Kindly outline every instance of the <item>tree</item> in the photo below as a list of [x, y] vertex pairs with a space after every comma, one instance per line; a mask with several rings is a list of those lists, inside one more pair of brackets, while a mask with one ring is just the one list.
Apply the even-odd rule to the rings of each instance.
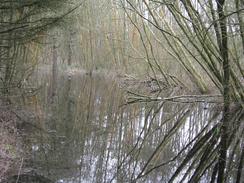
[[[239, 110], [243, 110], [244, 89], [242, 81], [243, 75], [243, 65], [242, 61], [243, 57], [243, 20], [241, 15], [244, 10], [240, 1], [211, 0], [169, 1], [165, 0], [159, 1], [152, 1], [144, 0], [140, 1], [126, 0], [128, 5], [124, 7], [125, 11], [130, 11], [139, 16], [144, 23], [154, 39], [161, 43], [162, 47], [179, 62], [186, 71], [193, 82], [201, 93], [209, 93], [213, 88], [217, 88], [223, 97], [223, 112], [220, 126], [216, 127], [221, 131], [215, 135], [210, 131], [196, 142], [180, 165], [172, 176], [169, 182], [173, 182], [178, 175], [187, 165], [191, 161], [190, 167], [198, 167], [192, 172], [188, 170], [182, 180], [188, 175], [190, 175], [189, 182], [198, 182], [202, 175], [208, 171], [212, 171], [212, 178], [211, 182], [214, 182], [217, 176], [217, 183], [225, 182], [229, 172], [226, 162], [232, 161], [232, 157], [227, 155], [234, 145], [232, 140], [236, 135], [236, 129], [235, 125], [241, 124], [241, 118], [238, 118], [237, 124], [233, 121], [235, 114], [231, 115], [231, 103], [236, 105]], [[138, 24], [131, 19], [132, 23], [141, 31]], [[147, 172], [145, 167], [143, 172], [139, 174], [138, 178]], [[148, 164], [154, 158], [150, 158]], [[240, 158], [240, 166], [243, 159]], [[146, 36], [141, 39], [147, 40]], [[237, 153], [236, 148], [233, 153]], [[195, 161], [191, 162], [194, 157]], [[214, 152], [218, 149], [218, 153]]]
[[[66, 0], [37, 0], [19, 1], [12, 0], [8, 1], [4, 1], [0, 3], [0, 17], [1, 21], [0, 26], [0, 49], [1, 53], [0, 58], [0, 65], [1, 69], [0, 75], [1, 79], [2, 91], [4, 94], [8, 94], [11, 89], [22, 86], [23, 79], [27, 77], [24, 73], [25, 69], [29, 67], [27, 63], [31, 59], [36, 60], [36, 58], [31, 58], [32, 53], [31, 52], [34, 47], [35, 50], [34, 42], [39, 40], [44, 36], [46, 31], [51, 28], [58, 24], [64, 17], [76, 9], [81, 5], [74, 4], [73, 6], [70, 0], [68, 4]], [[32, 64], [34, 62], [31, 60]]]

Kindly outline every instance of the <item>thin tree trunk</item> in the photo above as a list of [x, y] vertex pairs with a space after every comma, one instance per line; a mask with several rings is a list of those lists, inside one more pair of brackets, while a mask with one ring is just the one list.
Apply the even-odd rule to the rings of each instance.
[[243, 16], [243, 12], [240, 12], [239, 10], [244, 7], [244, 2], [240, 0], [235, 0], [236, 6], [236, 11], [238, 12], [237, 14], [240, 28], [240, 32], [242, 41], [243, 53], [244, 55], [244, 20], [242, 14]]
[[[11, 31], [8, 33], [7, 48], [7, 53], [5, 61], [5, 69], [3, 85], [4, 88], [3, 91], [4, 94], [8, 94], [9, 92], [10, 87], [10, 83], [11, 69], [12, 65], [13, 57], [11, 53], [13, 44], [13, 33]], [[13, 21], [13, 16], [14, 12], [13, 8], [11, 8], [9, 13], [9, 20], [8, 20], [11, 24]], [[12, 7], [13, 3], [13, 0], [11, 0], [10, 3], [11, 7]]]
[[53, 48], [52, 52], [53, 50], [52, 66], [52, 78], [51, 93], [51, 102], [54, 102], [54, 97], [56, 96], [57, 92], [57, 77], [58, 73], [57, 62], [57, 41], [55, 37], [53, 40], [54, 41], [53, 44]]
[[69, 33], [69, 40], [68, 55], [68, 66], [71, 66], [72, 55], [72, 51], [73, 37], [72, 31], [70, 28]]
[[224, 12], [224, 8], [225, 0], [216, 0], [217, 4], [219, 19], [219, 23], [222, 37], [221, 38], [221, 44], [222, 42], [221, 49], [220, 47], [223, 63], [222, 67], [224, 75], [223, 74], [223, 79], [222, 83], [223, 87], [224, 107], [223, 114], [221, 130], [220, 153], [219, 155], [218, 166], [218, 172], [217, 183], [222, 183], [224, 182], [225, 172], [227, 153], [228, 148], [227, 144], [228, 138], [228, 128], [230, 108], [230, 86], [229, 88], [230, 80], [230, 70], [228, 54], [228, 46], [227, 29], [226, 20]]
[[242, 149], [241, 156], [238, 168], [237, 176], [236, 181], [236, 183], [240, 183], [241, 181], [241, 177], [243, 169], [242, 171], [243, 167], [244, 159], [244, 149]]

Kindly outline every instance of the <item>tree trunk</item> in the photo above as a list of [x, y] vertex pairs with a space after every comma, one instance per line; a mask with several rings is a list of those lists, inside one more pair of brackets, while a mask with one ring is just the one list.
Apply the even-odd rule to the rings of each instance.
[[52, 76], [51, 91], [51, 102], [53, 102], [55, 95], [56, 97], [57, 89], [57, 77], [58, 73], [57, 62], [57, 41], [55, 37], [53, 40], [53, 48], [52, 52], [53, 50], [52, 66]]
[[228, 54], [228, 45], [227, 30], [226, 17], [225, 19], [224, 8], [225, 0], [216, 0], [219, 18], [219, 22], [221, 33], [221, 45], [220, 49], [223, 63], [222, 67], [223, 71], [223, 82], [222, 80], [223, 89], [224, 105], [222, 122], [221, 129], [221, 134], [220, 147], [218, 165], [218, 172], [217, 183], [223, 183], [225, 175], [226, 159], [228, 147], [227, 143], [228, 139], [228, 128], [230, 108], [230, 86], [229, 88], [230, 80], [230, 70]]

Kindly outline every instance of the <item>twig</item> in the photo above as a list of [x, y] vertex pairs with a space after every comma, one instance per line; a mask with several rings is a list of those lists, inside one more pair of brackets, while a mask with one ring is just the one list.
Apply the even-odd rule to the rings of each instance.
[[16, 180], [16, 183], [18, 183], [20, 174], [22, 168], [23, 162], [23, 158], [21, 158], [21, 162], [20, 167], [18, 172], [18, 176]]

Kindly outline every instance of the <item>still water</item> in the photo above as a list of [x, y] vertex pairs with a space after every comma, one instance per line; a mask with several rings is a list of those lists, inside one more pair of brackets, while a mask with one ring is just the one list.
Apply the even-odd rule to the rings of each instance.
[[[42, 79], [38, 79], [38, 85], [42, 86], [39, 91], [37, 100], [34, 107], [37, 114], [36, 123], [39, 127], [27, 130], [24, 140], [25, 151], [27, 155], [24, 161], [23, 168], [27, 170], [32, 171], [56, 183], [101, 183], [116, 182], [120, 183], [131, 182], [144, 182], [148, 183], [167, 182], [186, 153], [187, 149], [181, 150], [199, 134], [201, 134], [203, 129], [206, 131], [219, 122], [219, 115], [216, 115], [216, 109], [215, 104], [205, 103], [153, 102], [125, 105], [127, 100], [125, 91], [119, 88], [117, 82], [110, 77], [99, 74], [92, 75], [76, 75], [62, 75], [58, 77], [57, 81], [53, 81], [51, 77], [42, 77]], [[207, 175], [200, 180], [207, 180]], [[170, 96], [170, 92], [167, 92], [167, 96]], [[163, 96], [164, 92], [159, 95]]]

